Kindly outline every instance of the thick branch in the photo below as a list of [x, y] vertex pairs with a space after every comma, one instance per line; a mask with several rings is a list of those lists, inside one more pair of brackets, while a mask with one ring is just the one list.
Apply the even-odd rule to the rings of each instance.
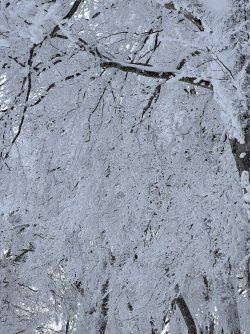
[[76, 0], [73, 4], [71, 8], [67, 14], [65, 15], [63, 19], [69, 19], [74, 15], [78, 8], [82, 1], [83, 3], [83, 0], [82, 0]]
[[188, 334], [197, 334], [196, 326], [194, 320], [188, 307], [182, 295], [179, 295], [178, 297], [173, 300], [172, 305], [175, 304], [178, 306], [182, 315], [188, 330]]
[[[117, 62], [112, 61], [108, 62], [104, 61], [99, 65], [103, 68], [115, 68], [127, 73], [134, 73], [138, 75], [159, 79], [164, 79], [169, 80], [174, 78], [177, 77], [178, 72], [161, 72], [151, 69], [148, 68], [150, 67], [137, 66], [133, 64], [126, 63], [122, 64]], [[184, 76], [180, 78], [177, 78], [177, 80], [183, 82], [204, 88], [208, 89], [212, 91], [213, 91], [213, 87], [211, 83], [211, 82], [202, 79], [200, 80], [195, 77], [188, 77]]]
[[[138, 75], [159, 79], [164, 79], [169, 80], [175, 78], [179, 73], [169, 71], [165, 71], [149, 70], [148, 67], [128, 63], [122, 64], [118, 62], [113, 61], [109, 58], [100, 53], [97, 47], [89, 47], [88, 43], [87, 43], [79, 37], [77, 44], [83, 50], [88, 52], [101, 60], [100, 66], [103, 68], [114, 68], [118, 69], [127, 73], [134, 73]], [[200, 79], [193, 77], [184, 76], [180, 78], [178, 76], [177, 80], [183, 82], [193, 85], [208, 89], [213, 91], [213, 87], [211, 83], [207, 80]], [[82, 0], [75, 1], [75, 2], [70, 11], [70, 15], [67, 14], [64, 18], [70, 18], [77, 9], [80, 4]], [[194, 23], [197, 24], [199, 20], [192, 17], [190, 13], [185, 12], [185, 16]], [[51, 37], [55, 36], [57, 31], [60, 29], [59, 26], [56, 26], [50, 35]], [[181, 69], [185, 64], [187, 60], [183, 60], [178, 66], [177, 69]], [[166, 4], [167, 8], [173, 9], [173, 3], [169, 4]], [[192, 56], [198, 55], [200, 53], [197, 51], [193, 53], [192, 52]], [[67, 36], [64, 37], [67, 38]]]
[[[70, 19], [75, 13], [77, 10], [79, 6], [83, 0], [76, 0], [73, 4], [71, 8], [67, 14], [63, 17], [64, 21], [66, 19]], [[54, 37], [56, 33], [56, 32], [60, 30], [60, 28], [57, 24], [57, 26], [55, 26], [53, 30], [50, 34], [50, 37]]]
[[[182, 12], [185, 18], [188, 20], [197, 27], [199, 31], [204, 31], [204, 28], [201, 21], [197, 18], [192, 15], [193, 14], [185, 10], [182, 11], [184, 12]], [[165, 8], [172, 10], [176, 10], [176, 9], [173, 3], [171, 2], [165, 4]], [[179, 13], [181, 13], [180, 10]]]
[[[173, 72], [165, 71], [160, 72], [155, 70], [150, 70], [147, 68], [127, 63], [123, 64], [111, 60], [99, 52], [98, 48], [93, 48], [89, 47], [87, 43], [79, 37], [77, 44], [80, 48], [90, 53], [94, 56], [99, 58], [101, 61], [100, 67], [105, 68], [114, 68], [118, 69], [127, 73], [135, 73], [135, 74], [153, 78], [170, 80], [176, 77], [177, 73]], [[213, 87], [211, 83], [207, 80], [199, 79], [195, 77], [184, 76], [176, 80], [183, 82], [204, 88], [208, 89], [213, 91]], [[194, 17], [190, 13], [185, 11], [184, 16], [197, 26], [200, 31], [204, 30], [202, 25], [200, 21]], [[80, 4], [82, 0], [76, 0], [70, 11], [70, 15], [67, 14], [64, 18], [70, 18], [77, 9]], [[164, 5], [169, 9], [175, 9], [173, 2]], [[49, 36], [55, 36], [55, 33], [60, 29], [57, 25]], [[180, 69], [185, 65], [186, 59], [184, 62], [180, 64]], [[192, 55], [200, 54], [195, 52]]]

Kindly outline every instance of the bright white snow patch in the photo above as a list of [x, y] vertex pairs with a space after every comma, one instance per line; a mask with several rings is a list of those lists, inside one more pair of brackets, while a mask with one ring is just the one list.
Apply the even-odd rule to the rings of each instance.
[[170, 328], [169, 323], [169, 321], [165, 326], [161, 333], [162, 334], [167, 334], [168, 333]]
[[246, 153], [241, 153], [240, 156], [240, 158], [244, 158], [246, 155]]

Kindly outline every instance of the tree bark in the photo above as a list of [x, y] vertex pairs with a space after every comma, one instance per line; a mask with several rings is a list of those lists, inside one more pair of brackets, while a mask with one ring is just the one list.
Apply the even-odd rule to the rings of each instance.
[[179, 308], [184, 320], [188, 330], [188, 334], [197, 334], [197, 331], [195, 323], [191, 313], [182, 295], [180, 294], [178, 297], [173, 300], [172, 305], [176, 304]]
[[240, 142], [236, 139], [230, 139], [230, 142], [232, 150], [238, 171], [240, 176], [242, 176], [241, 175], [243, 171], [247, 171], [250, 176], [250, 128], [246, 128], [245, 130], [244, 128], [245, 138], [245, 142], [244, 144], [238, 143]]

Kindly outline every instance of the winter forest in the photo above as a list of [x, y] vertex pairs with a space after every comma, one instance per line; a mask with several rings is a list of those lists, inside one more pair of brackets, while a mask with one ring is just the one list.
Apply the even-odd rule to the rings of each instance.
[[77, 0], [1, 0], [0, 5], [0, 289], [0, 334], [7, 334], [212, 334], [250, 334], [250, 57], [250, 0]]

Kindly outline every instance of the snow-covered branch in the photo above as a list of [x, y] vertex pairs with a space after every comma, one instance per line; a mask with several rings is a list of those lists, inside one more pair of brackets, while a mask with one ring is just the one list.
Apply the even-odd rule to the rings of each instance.
[[203, 79], [199, 79], [195, 77], [188, 76], [182, 75], [178, 71], [174, 71], [154, 70], [154, 67], [144, 66], [127, 63], [121, 63], [113, 61], [102, 61], [100, 65], [103, 68], [115, 68], [127, 73], [134, 73], [138, 75], [158, 79], [163, 79], [167, 80], [176, 79], [176, 80], [204, 88], [209, 89], [207, 90], [213, 91], [213, 87], [210, 81]]
[[[63, 20], [66, 20], [71, 18], [75, 13], [82, 2], [84, 2], [84, 0], [76, 0], [73, 4], [69, 11], [68, 12], [63, 18]], [[60, 29], [59, 25], [56, 25], [53, 30], [50, 34], [50, 37], [54, 37], [57, 31], [61, 30]]]
[[[202, 22], [191, 13], [185, 10], [181, 11], [178, 12], [181, 13], [182, 13], [184, 17], [197, 27], [199, 31], [204, 31], [204, 28]], [[176, 10], [176, 8], [173, 2], [170, 2], [165, 4], [165, 8], [169, 9], [170, 10]]]

